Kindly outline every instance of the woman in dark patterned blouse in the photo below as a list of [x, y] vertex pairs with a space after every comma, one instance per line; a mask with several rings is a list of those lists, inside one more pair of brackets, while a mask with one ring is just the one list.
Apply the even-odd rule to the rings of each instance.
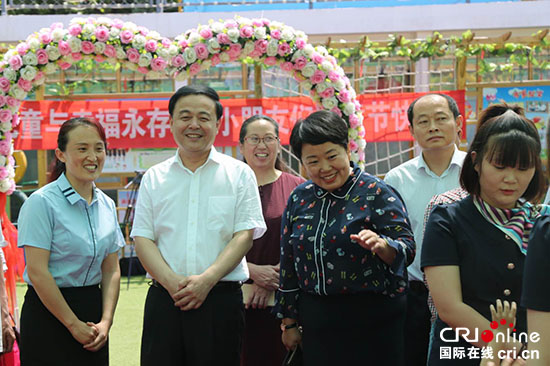
[[274, 291], [278, 289], [279, 271], [281, 217], [288, 198], [293, 189], [304, 181], [304, 179], [285, 172], [286, 168], [280, 157], [279, 129], [276, 121], [269, 117], [261, 115], [256, 115], [244, 121], [240, 131], [240, 148], [246, 162], [253, 170], [257, 179], [262, 205], [262, 211], [267, 227], [267, 231], [261, 238], [254, 240], [254, 245], [246, 256], [252, 284], [247, 284], [243, 289], [245, 308], [245, 331], [243, 341], [242, 366], [280, 366], [284, 357], [285, 350], [281, 342], [278, 321], [270, 312], [272, 304], [268, 301], [273, 298]]
[[289, 198], [282, 222], [280, 286], [274, 311], [282, 320], [283, 342], [288, 349], [294, 348], [301, 342], [305, 365], [387, 365], [398, 366], [403, 364], [403, 327], [406, 303], [403, 295], [407, 287], [406, 267], [414, 260], [415, 245], [406, 211], [399, 195], [381, 180], [364, 172], [351, 161], [348, 143], [348, 126], [342, 118], [329, 111], [318, 111], [296, 124], [292, 132], [290, 141], [293, 153], [299, 157], [310, 179], [296, 188]]

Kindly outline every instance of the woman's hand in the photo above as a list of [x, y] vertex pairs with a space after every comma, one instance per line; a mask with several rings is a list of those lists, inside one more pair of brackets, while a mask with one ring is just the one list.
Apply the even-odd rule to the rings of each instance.
[[68, 328], [72, 336], [81, 344], [86, 345], [90, 343], [98, 336], [99, 332], [96, 328], [85, 323], [79, 320], [76, 323]]
[[282, 342], [288, 351], [289, 350], [293, 349], [301, 343], [302, 338], [300, 330], [297, 327], [289, 329], [285, 329], [282, 333]]
[[351, 234], [350, 239], [357, 242], [361, 246], [366, 249], [378, 255], [386, 264], [391, 265], [397, 253], [396, 250], [389, 246], [386, 240], [382, 239], [378, 234], [373, 231], [365, 229], [361, 231], [357, 234]]
[[265, 309], [268, 305], [268, 301], [273, 291], [271, 291], [259, 286], [254, 283], [251, 287], [252, 291], [245, 304], [245, 308], [247, 309], [251, 307], [254, 309]]
[[279, 265], [274, 266], [272, 265], [257, 265], [252, 263], [248, 263], [249, 268], [250, 272], [250, 276], [254, 283], [268, 290], [277, 290], [279, 287]]
[[112, 324], [107, 321], [103, 320], [98, 323], [88, 322], [86, 324], [91, 327], [95, 328], [97, 331], [97, 336], [90, 343], [83, 345], [86, 350], [94, 352], [99, 350], [105, 345], [107, 341], [110, 328]]

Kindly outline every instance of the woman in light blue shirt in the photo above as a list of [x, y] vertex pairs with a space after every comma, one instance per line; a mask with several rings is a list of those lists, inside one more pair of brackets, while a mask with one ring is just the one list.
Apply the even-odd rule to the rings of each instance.
[[19, 218], [19, 231], [18, 246], [25, 248], [26, 264], [24, 278], [28, 285], [21, 316], [21, 365], [108, 365], [109, 360], [107, 341], [119, 293], [120, 272], [117, 251], [125, 244], [118, 224], [115, 203], [94, 185], [94, 181], [101, 174], [105, 159], [106, 139], [104, 129], [98, 122], [82, 118], [74, 118], [65, 122], [59, 131], [55, 165], [50, 176], [50, 183], [32, 194], [22, 207]]

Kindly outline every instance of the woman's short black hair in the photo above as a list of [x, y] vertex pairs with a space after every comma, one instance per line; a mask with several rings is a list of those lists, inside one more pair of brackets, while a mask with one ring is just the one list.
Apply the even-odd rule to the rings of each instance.
[[302, 154], [302, 148], [303, 144], [318, 145], [329, 142], [339, 145], [347, 150], [349, 141], [348, 134], [348, 126], [346, 121], [333, 112], [321, 110], [311, 114], [306, 118], [297, 122], [292, 131], [290, 138], [290, 144], [293, 153], [301, 160]]
[[[545, 185], [540, 156], [541, 150], [540, 138], [536, 127], [533, 122], [511, 110], [507, 110], [504, 114], [492, 118], [482, 125], [477, 132], [465, 158], [460, 178], [460, 182], [463, 188], [473, 195], [480, 196], [480, 178], [475, 168], [477, 164], [481, 165], [484, 159], [500, 166], [526, 168], [535, 168], [535, 173], [528, 187], [521, 197], [529, 201], [538, 202], [544, 193]], [[475, 162], [472, 157], [472, 152], [476, 153]]]
[[222, 117], [223, 111], [223, 106], [221, 105], [219, 96], [215, 90], [207, 86], [201, 85], [188, 85], [180, 88], [171, 96], [168, 107], [170, 116], [173, 117], [173, 113], [175, 106], [179, 99], [189, 95], [204, 95], [213, 100], [215, 104], [217, 119], [218, 120]]

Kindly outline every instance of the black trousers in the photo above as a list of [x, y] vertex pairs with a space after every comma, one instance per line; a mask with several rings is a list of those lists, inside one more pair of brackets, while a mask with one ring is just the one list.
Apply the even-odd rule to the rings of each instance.
[[304, 366], [332, 366], [336, 365], [357, 366], [403, 366], [403, 331], [406, 307], [406, 301], [404, 296], [393, 298], [384, 295], [371, 293], [335, 296], [318, 296], [301, 292], [299, 299], [299, 321], [303, 328], [302, 341], [304, 361]]
[[[41, 301], [33, 287], [29, 286], [26, 293], [21, 315], [20, 357], [22, 366], [73, 366], [77, 365], [94, 366], [109, 366], [108, 342], [103, 348], [96, 352], [86, 351], [79, 342], [75, 340], [65, 326], [54, 317]], [[68, 304], [79, 319], [85, 322], [90, 321], [96, 323], [101, 320], [102, 312], [102, 294], [98, 285], [82, 287], [60, 288], [61, 292]]]
[[405, 324], [405, 354], [406, 366], [426, 366], [427, 362], [427, 358], [431, 325], [430, 319], [431, 315], [427, 302], [428, 296], [428, 290], [422, 281], [410, 281], [410, 288], [407, 297], [407, 312]]
[[240, 286], [236, 283], [225, 283], [221, 282], [212, 289], [202, 305], [196, 310], [183, 311], [174, 305], [174, 301], [166, 290], [159, 285], [154, 285], [149, 288], [145, 304], [141, 351], [141, 366], [196, 366], [239, 365], [244, 325], [244, 308]]
[[280, 327], [281, 321], [271, 314], [271, 307], [264, 309], [250, 309], [245, 310], [245, 328], [243, 342], [243, 348], [241, 362], [241, 366], [280, 366], [286, 354], [286, 350], [281, 339], [281, 331]]

